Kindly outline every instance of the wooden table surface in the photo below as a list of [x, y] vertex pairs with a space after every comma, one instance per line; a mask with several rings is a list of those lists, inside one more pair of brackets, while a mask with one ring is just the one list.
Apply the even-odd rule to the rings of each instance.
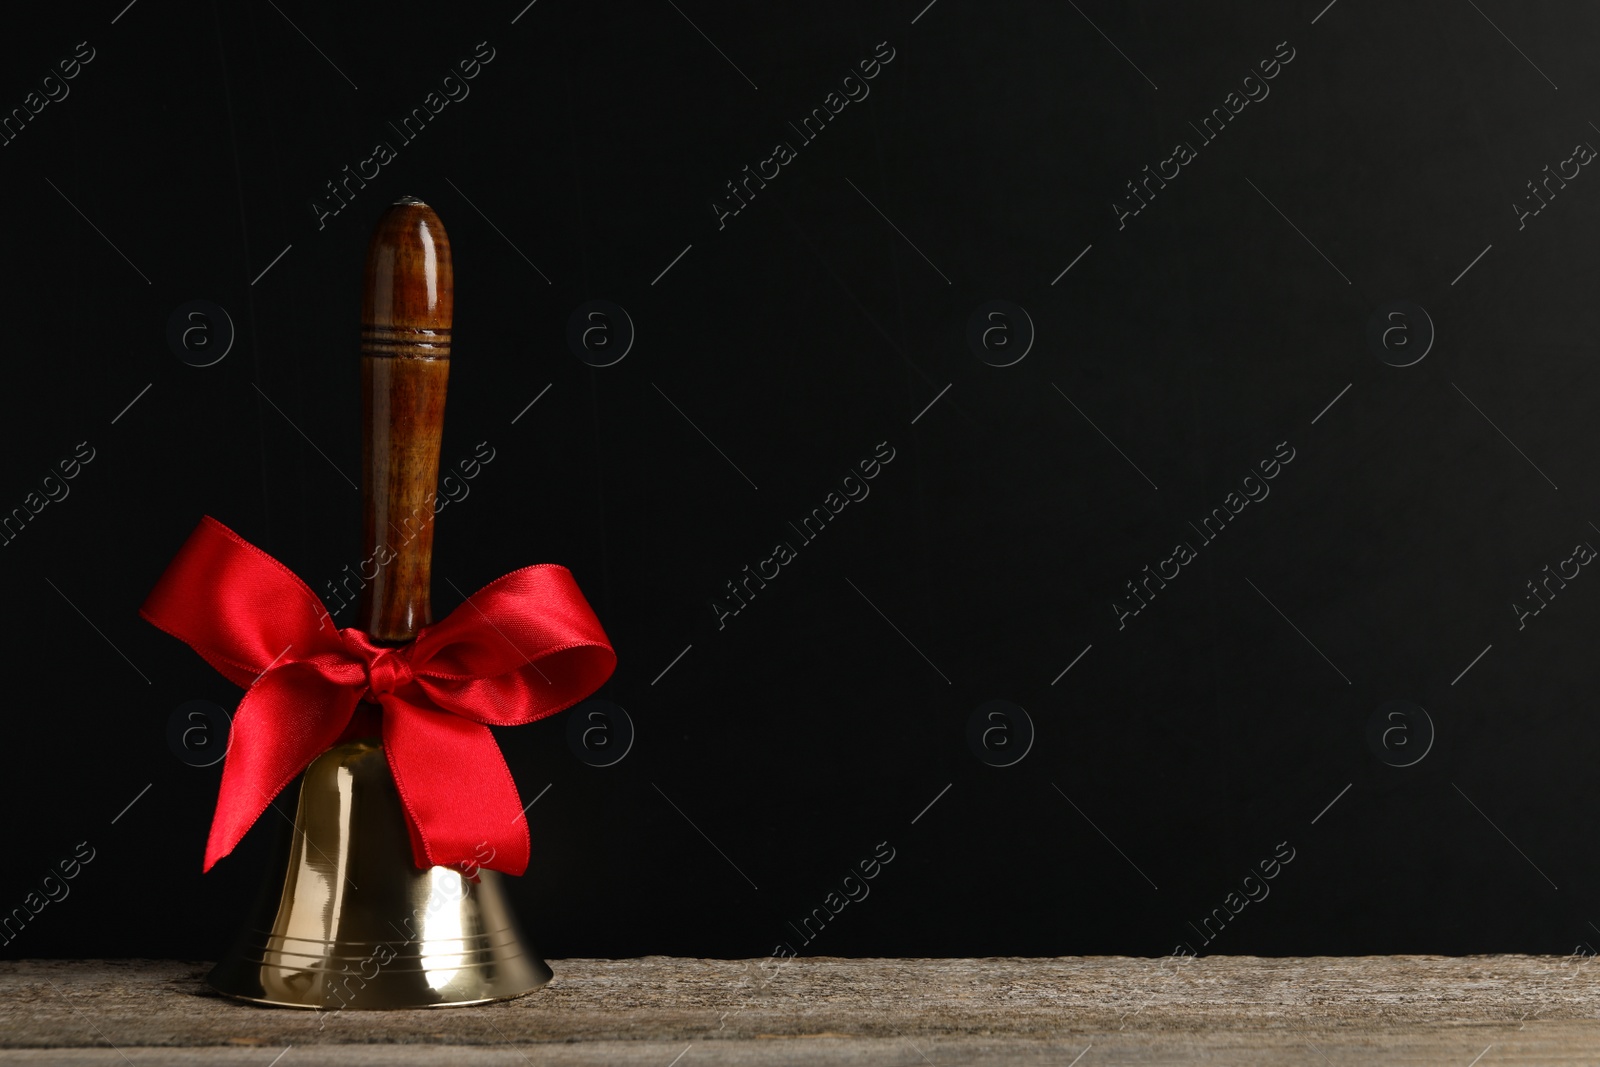
[[1600, 1063], [1600, 966], [1582, 958], [1508, 956], [1137, 959], [1118, 957], [929, 960], [804, 958], [784, 963], [667, 958], [551, 960], [557, 977], [545, 989], [518, 1000], [474, 1008], [327, 1014], [250, 1006], [219, 998], [202, 987], [205, 963], [142, 960], [0, 962], [0, 1062], [30, 1064], [227, 1064], [290, 1067], [307, 1064], [639, 1065], [643, 1067], [698, 1067], [705, 1064], [1042, 1065], [1093, 1067], [1109, 1064], [1418, 1064], [1487, 1067]]

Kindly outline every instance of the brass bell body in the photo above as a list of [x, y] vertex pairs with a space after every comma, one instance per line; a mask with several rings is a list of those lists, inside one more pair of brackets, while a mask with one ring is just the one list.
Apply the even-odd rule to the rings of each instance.
[[232, 951], [209, 973], [208, 984], [228, 996], [266, 1004], [331, 1011], [468, 1005], [518, 996], [540, 987], [553, 976], [548, 966], [524, 941], [495, 870], [463, 871], [448, 867], [416, 868], [400, 800], [380, 742], [375, 739], [339, 744], [314, 760], [305, 772], [279, 893], [266, 895]]

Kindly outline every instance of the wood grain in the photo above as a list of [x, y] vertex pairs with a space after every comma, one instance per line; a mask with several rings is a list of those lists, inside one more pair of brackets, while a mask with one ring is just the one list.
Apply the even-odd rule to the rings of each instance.
[[7, 1063], [237, 1063], [264, 1066], [290, 1045], [280, 1067], [301, 1063], [554, 1065], [855, 1064], [1029, 1064], [1088, 1067], [1106, 1064], [1469, 1064], [1593, 1065], [1600, 1057], [1600, 964], [1560, 957], [1495, 956], [1458, 958], [1405, 956], [1340, 958], [1207, 957], [1181, 962], [1117, 957], [929, 960], [805, 958], [787, 962], [664, 958], [551, 960], [556, 977], [544, 990], [517, 1000], [475, 1008], [329, 1015], [242, 1005], [206, 992], [200, 980], [208, 964], [161, 961], [12, 961], [0, 963], [0, 1056]]
[[419, 628], [431, 622], [431, 561], [440, 446], [448, 379], [453, 308], [453, 268], [448, 238], [436, 213], [423, 202], [408, 197], [392, 206], [381, 218], [369, 243], [362, 306], [361, 360], [363, 437], [364, 553], [377, 564], [377, 576], [363, 588], [357, 624], [379, 641], [399, 643], [411, 638]]

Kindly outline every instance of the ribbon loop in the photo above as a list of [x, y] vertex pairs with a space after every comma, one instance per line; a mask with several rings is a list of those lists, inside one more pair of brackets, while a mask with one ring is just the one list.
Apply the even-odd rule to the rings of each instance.
[[[567, 568], [546, 564], [515, 571], [473, 594], [466, 603], [401, 646], [382, 646], [357, 629], [336, 630], [318, 597], [288, 568], [207, 515], [189, 537], [140, 609], [141, 617], [186, 643], [229, 679], [248, 689], [237, 711], [203, 867], [207, 870], [233, 849], [268, 804], [311, 761], [367, 721], [354, 713], [361, 702], [381, 705], [383, 744], [404, 806], [417, 867], [469, 864], [521, 875], [529, 858], [528, 834], [515, 784], [487, 725], [522, 725], [561, 711], [598, 690], [614, 670], [616, 653]], [[481, 861], [486, 844], [494, 859]]]

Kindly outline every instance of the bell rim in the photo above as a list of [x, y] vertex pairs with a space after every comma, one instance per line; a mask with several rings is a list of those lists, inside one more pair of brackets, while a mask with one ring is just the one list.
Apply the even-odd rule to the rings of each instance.
[[361, 1006], [354, 1003], [331, 1009], [319, 1005], [284, 1001], [227, 991], [213, 984], [208, 976], [205, 982], [206, 987], [219, 995], [235, 1001], [265, 1007], [294, 1009], [335, 1014], [345, 1010], [368, 1012], [379, 1012], [403, 1010], [428, 1010], [476, 1006], [513, 1000], [539, 992], [549, 984], [549, 977], [525, 990], [509, 994], [465, 1000], [449, 1000], [427, 1003], [398, 1006]]

